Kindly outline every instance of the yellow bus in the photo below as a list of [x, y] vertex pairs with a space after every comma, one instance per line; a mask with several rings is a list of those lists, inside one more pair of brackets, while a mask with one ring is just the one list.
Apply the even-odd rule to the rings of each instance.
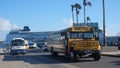
[[90, 27], [86, 26], [83, 26], [79, 27], [71, 27], [63, 30], [57, 31], [48, 35], [48, 49], [51, 53], [52, 56], [58, 56], [58, 53], [61, 53], [66, 54], [64, 55], [70, 58], [70, 60], [74, 61], [75, 60], [79, 57], [83, 57], [85, 55], [89, 55], [89, 57], [93, 57], [94, 60], [100, 60], [101, 57], [100, 52], [101, 54], [101, 49], [99, 41], [94, 32], [94, 29]]

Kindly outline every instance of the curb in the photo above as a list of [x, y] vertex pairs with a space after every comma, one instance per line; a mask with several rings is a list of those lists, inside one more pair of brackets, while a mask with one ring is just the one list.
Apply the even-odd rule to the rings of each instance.
[[116, 57], [120, 57], [120, 55], [116, 55], [106, 54], [102, 54], [100, 55], [105, 56]]

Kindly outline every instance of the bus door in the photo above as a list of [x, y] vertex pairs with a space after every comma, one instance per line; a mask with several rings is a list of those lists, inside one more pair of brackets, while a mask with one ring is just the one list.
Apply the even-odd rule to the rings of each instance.
[[65, 48], [66, 56], [68, 56], [68, 41], [70, 38], [70, 34], [71, 33], [67, 32], [65, 38]]

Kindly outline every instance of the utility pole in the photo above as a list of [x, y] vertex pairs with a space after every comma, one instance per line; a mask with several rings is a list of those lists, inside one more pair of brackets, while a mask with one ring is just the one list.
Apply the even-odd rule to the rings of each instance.
[[105, 4], [104, 0], [102, 0], [103, 8], [103, 40], [104, 46], [108, 46], [106, 44], [106, 33], [105, 26], [106, 28], [105, 23]]

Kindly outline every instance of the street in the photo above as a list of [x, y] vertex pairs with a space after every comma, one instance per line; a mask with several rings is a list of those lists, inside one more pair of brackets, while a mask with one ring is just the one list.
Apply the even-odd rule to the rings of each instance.
[[103, 56], [102, 55], [101, 60], [97, 61], [94, 61], [93, 58], [81, 58], [74, 62], [72, 62], [68, 59], [62, 55], [61, 55], [57, 57], [53, 57], [49, 54], [51, 53], [45, 52], [41, 51], [43, 50], [37, 49], [31, 49], [29, 50], [28, 50], [26, 55], [13, 55], [15, 56], [10, 55], [7, 53], [1, 53], [0, 56], [0, 68], [120, 68], [120, 58], [114, 57]]

